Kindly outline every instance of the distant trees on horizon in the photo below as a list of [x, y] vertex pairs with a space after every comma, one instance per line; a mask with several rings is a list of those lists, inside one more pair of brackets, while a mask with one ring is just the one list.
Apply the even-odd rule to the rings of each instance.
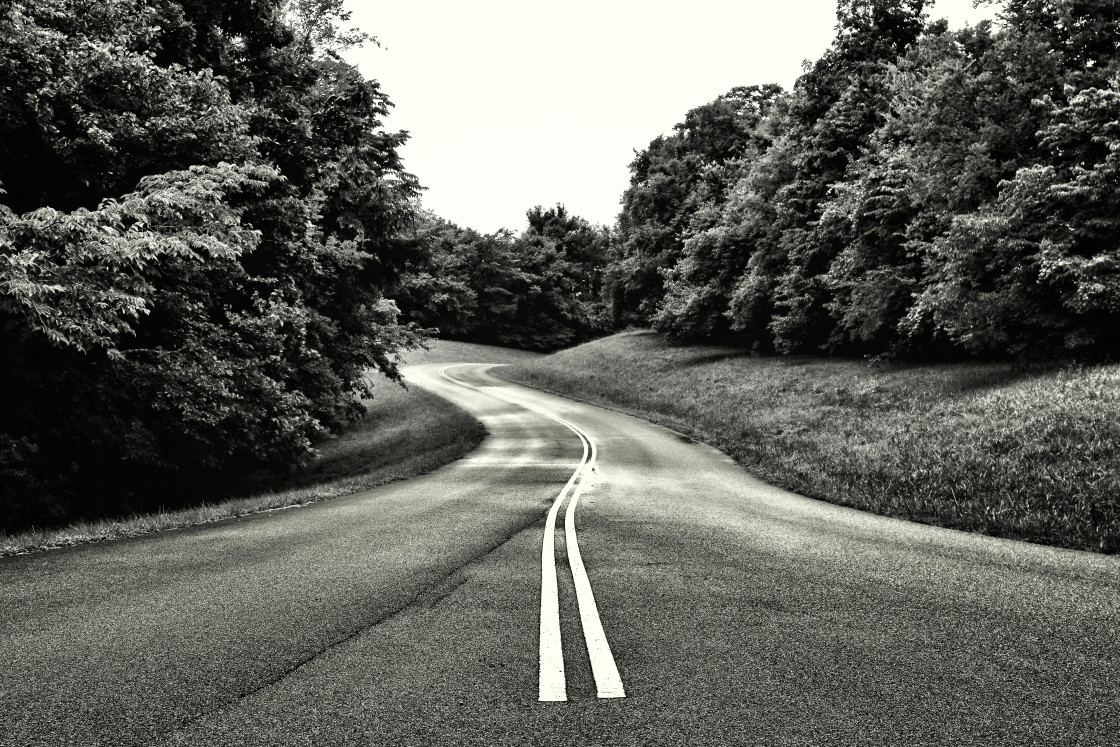
[[583, 342], [610, 330], [603, 290], [603, 273], [610, 246], [610, 231], [569, 213], [561, 203], [548, 209], [538, 205], [527, 211], [528, 227], [518, 235], [506, 229], [487, 234], [460, 227], [428, 212], [423, 213], [407, 235], [416, 248], [399, 284], [391, 291], [404, 317], [449, 338], [540, 351], [551, 351]]

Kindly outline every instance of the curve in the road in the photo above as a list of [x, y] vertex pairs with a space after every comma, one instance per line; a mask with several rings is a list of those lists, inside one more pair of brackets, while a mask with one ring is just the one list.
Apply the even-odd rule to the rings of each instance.
[[589, 435], [569, 421], [545, 410], [510, 400], [451, 376], [448, 371], [459, 366], [448, 366], [440, 369], [440, 375], [449, 381], [537, 413], [563, 425], [577, 435], [583, 446], [583, 458], [553, 503], [546, 518], [542, 550], [538, 701], [567, 701], [566, 680], [561, 641], [559, 598], [555, 552], [555, 532], [557, 516], [566, 500], [565, 523], [565, 540], [569, 565], [572, 573], [583, 634], [599, 698], [624, 698], [625, 690], [602, 624], [594, 594], [579, 548], [575, 520], [576, 507], [584, 491], [587, 476], [593, 473], [597, 457], [597, 447]]
[[[447, 371], [473, 390], [438, 375], [447, 362], [407, 367], [404, 378], [478, 417], [490, 434], [471, 455], [428, 475], [308, 506], [131, 539], [0, 560], [0, 747], [275, 747], [325, 745], [543, 747], [578, 744], [623, 747], [815, 747], [958, 745], [962, 747], [1080, 747], [1116, 745], [1120, 727], [1120, 558], [980, 536], [875, 516], [789, 493], [761, 482], [709, 446], [632, 417], [534, 391], [490, 375], [483, 363]], [[536, 669], [542, 520], [570, 481], [552, 520], [554, 537], [561, 510], [579, 511], [579, 544], [626, 688], [625, 699], [601, 700], [585, 656], [576, 593], [559, 548], [555, 548], [568, 701], [538, 703]], [[541, 410], [577, 425], [586, 442]], [[587, 486], [575, 507], [581, 474]]]

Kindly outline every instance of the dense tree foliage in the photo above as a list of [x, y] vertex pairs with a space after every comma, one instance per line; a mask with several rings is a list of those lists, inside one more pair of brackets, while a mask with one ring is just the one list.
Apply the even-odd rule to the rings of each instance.
[[[676, 340], [730, 336], [764, 350], [906, 355], [1114, 355], [1120, 336], [1120, 273], [1117, 165], [1120, 88], [1120, 10], [1110, 0], [1003, 0], [998, 21], [955, 31], [926, 17], [922, 0], [839, 0], [836, 40], [822, 58], [809, 66], [792, 91], [740, 88], [690, 113], [671, 136], [656, 139], [634, 159], [607, 278], [616, 320], [649, 322]], [[753, 91], [754, 109], [728, 105]]]
[[601, 295], [610, 239], [608, 231], [569, 213], [562, 204], [546, 209], [538, 205], [527, 212], [528, 226], [519, 236], [505, 230], [488, 235], [462, 228], [427, 213], [412, 234], [416, 257], [393, 292], [404, 318], [431, 329], [443, 337], [543, 351], [553, 350], [581, 342], [607, 329]]
[[767, 139], [758, 126], [781, 91], [777, 85], [736, 88], [712, 102], [690, 111], [683, 122], [675, 125], [673, 134], [655, 139], [646, 150], [638, 154], [631, 165], [631, 185], [624, 195], [618, 225], [618, 257], [611, 268], [614, 318], [616, 323], [653, 315], [666, 290], [664, 272], [682, 260], [684, 240], [694, 216], [724, 200], [729, 185], [734, 182], [740, 160], [766, 147]]
[[363, 36], [337, 27], [345, 19], [339, 2], [135, 0], [15, 0], [0, 7], [0, 186], [4, 191], [0, 213], [0, 380], [7, 402], [0, 415], [0, 492], [8, 525], [43, 519], [44, 504], [60, 518], [72, 510], [78, 484], [86, 501], [105, 483], [133, 509], [163, 502], [167, 494], [145, 481], [173, 470], [184, 478], [247, 463], [297, 464], [311, 453], [311, 440], [354, 419], [368, 368], [395, 375], [394, 351], [417, 342], [416, 329], [398, 323], [396, 307], [383, 294], [412, 258], [400, 234], [412, 221], [417, 186], [396, 155], [404, 136], [381, 128], [389, 102], [380, 89], [332, 51]]

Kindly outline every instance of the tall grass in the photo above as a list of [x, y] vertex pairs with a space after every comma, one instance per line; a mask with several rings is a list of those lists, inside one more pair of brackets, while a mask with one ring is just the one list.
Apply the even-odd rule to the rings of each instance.
[[715, 346], [671, 348], [652, 332], [618, 335], [499, 371], [503, 377], [574, 398], [626, 411], [668, 426], [723, 449], [747, 469], [769, 482], [813, 497], [882, 514], [959, 529], [1079, 549], [1117, 552], [1120, 542], [1120, 366], [1056, 367], [1024, 370], [1005, 364], [890, 365], [808, 358], [754, 357], [741, 350]]
[[[108, 539], [136, 536], [266, 511], [304, 505], [432, 471], [471, 452], [484, 436], [483, 426], [469, 414], [442, 399], [421, 390], [403, 388], [379, 376], [372, 379], [373, 397], [365, 402], [366, 416], [345, 433], [319, 445], [319, 454], [306, 469], [280, 474], [230, 475], [231, 485], [223, 496], [200, 495], [194, 505], [177, 510], [163, 510], [155, 513], [75, 522], [62, 527], [40, 528], [9, 535], [0, 533], [0, 557]], [[459, 342], [434, 341], [428, 350], [417, 350], [403, 356], [405, 364], [445, 362], [516, 362], [537, 358], [538, 354]]]

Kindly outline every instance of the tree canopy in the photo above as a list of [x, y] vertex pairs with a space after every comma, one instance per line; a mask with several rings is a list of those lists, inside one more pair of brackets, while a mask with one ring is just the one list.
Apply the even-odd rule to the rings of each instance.
[[0, 381], [9, 403], [0, 415], [0, 489], [11, 522], [42, 520], [43, 495], [56, 515], [66, 515], [78, 495], [96, 494], [98, 483], [113, 484], [133, 509], [160, 499], [147, 479], [170, 471], [183, 477], [249, 463], [288, 466], [307, 459], [313, 439], [347, 424], [358, 414], [368, 368], [396, 377], [395, 352], [419, 341], [417, 328], [399, 323], [397, 309], [385, 294], [411, 258], [401, 232], [413, 222], [418, 184], [403, 168], [397, 150], [406, 137], [381, 126], [390, 103], [383, 91], [331, 51], [364, 38], [336, 27], [345, 19], [339, 2], [136, 0], [15, 0], [0, 8], [0, 186], [4, 191], [0, 213]]
[[538, 205], [527, 211], [528, 227], [518, 236], [507, 230], [486, 234], [460, 227], [427, 213], [410, 234], [419, 252], [393, 293], [405, 317], [445, 337], [547, 352], [581, 342], [607, 330], [606, 314], [602, 300], [603, 270], [607, 262], [610, 239], [609, 232], [569, 213], [562, 203], [548, 209]]
[[[1108, 0], [1004, 0], [998, 21], [952, 31], [944, 21], [929, 21], [922, 0], [839, 0], [836, 40], [821, 58], [809, 65], [790, 93], [772, 87], [738, 88], [688, 113], [671, 136], [656, 138], [631, 163], [631, 185], [623, 196], [614, 258], [606, 271], [616, 322], [650, 323], [676, 340], [731, 338], [764, 351], [919, 356], [1115, 356], [1120, 326], [1115, 160], [1120, 82], [1120, 11]], [[727, 103], [752, 90], [755, 108], [743, 117]]]

